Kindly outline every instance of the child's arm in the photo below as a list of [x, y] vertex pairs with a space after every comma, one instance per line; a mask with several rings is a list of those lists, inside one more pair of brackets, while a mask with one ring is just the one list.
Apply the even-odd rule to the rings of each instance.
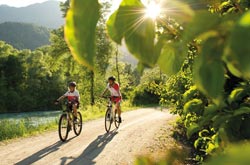
[[101, 95], [101, 97], [103, 97], [107, 91], [109, 89], [106, 88]]
[[66, 97], [67, 96], [63, 95], [56, 100], [57, 102], [58, 100], [58, 102]]

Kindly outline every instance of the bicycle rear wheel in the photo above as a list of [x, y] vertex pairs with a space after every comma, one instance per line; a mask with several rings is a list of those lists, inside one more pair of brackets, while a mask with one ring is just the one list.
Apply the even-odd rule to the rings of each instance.
[[59, 134], [60, 140], [64, 142], [64, 140], [65, 142], [68, 136], [69, 126], [69, 124], [67, 119], [67, 115], [66, 114], [62, 114], [60, 117], [59, 122], [58, 132]]
[[111, 126], [112, 122], [111, 110], [112, 109], [108, 108], [105, 115], [105, 129], [107, 133], [110, 131]]
[[120, 125], [118, 114], [116, 109], [115, 111], [115, 119], [114, 117], [115, 121], [115, 127], [118, 129]]
[[80, 135], [80, 134], [82, 130], [82, 116], [80, 112], [77, 112], [77, 122], [74, 122], [73, 127], [75, 135], [78, 135], [76, 136]]

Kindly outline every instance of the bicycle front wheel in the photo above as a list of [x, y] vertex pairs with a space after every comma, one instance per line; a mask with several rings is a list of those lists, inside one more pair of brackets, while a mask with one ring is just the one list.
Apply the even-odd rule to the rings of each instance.
[[73, 127], [75, 135], [78, 135], [76, 136], [80, 135], [80, 134], [82, 130], [82, 116], [80, 112], [77, 112], [77, 119], [78, 120], [74, 121], [74, 123]]
[[58, 132], [59, 134], [60, 140], [64, 142], [64, 140], [65, 142], [68, 136], [68, 132], [69, 128], [68, 130], [69, 124], [67, 119], [67, 115], [66, 114], [62, 114], [60, 117], [59, 122]]
[[107, 133], [110, 131], [111, 126], [112, 122], [111, 109], [108, 108], [105, 115], [105, 129]]
[[118, 114], [116, 109], [115, 111], [115, 127], [118, 129], [120, 125]]

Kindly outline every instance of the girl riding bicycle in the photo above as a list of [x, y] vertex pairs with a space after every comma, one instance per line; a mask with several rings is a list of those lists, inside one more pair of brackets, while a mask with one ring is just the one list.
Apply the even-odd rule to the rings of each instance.
[[119, 118], [119, 122], [120, 124], [122, 122], [121, 117], [121, 108], [120, 104], [122, 99], [122, 95], [121, 94], [119, 84], [114, 81], [116, 80], [114, 76], [112, 76], [108, 78], [108, 83], [106, 88], [102, 94], [103, 97], [105, 93], [109, 90], [111, 95], [111, 99], [112, 101], [115, 105], [115, 109], [117, 109]]

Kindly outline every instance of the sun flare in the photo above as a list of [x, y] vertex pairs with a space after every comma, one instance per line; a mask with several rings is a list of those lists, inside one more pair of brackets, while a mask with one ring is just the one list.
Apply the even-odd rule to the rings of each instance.
[[160, 5], [155, 3], [156, 2], [150, 2], [147, 6], [146, 4], [145, 16], [152, 19], [156, 19], [160, 14], [161, 13], [161, 9]]

